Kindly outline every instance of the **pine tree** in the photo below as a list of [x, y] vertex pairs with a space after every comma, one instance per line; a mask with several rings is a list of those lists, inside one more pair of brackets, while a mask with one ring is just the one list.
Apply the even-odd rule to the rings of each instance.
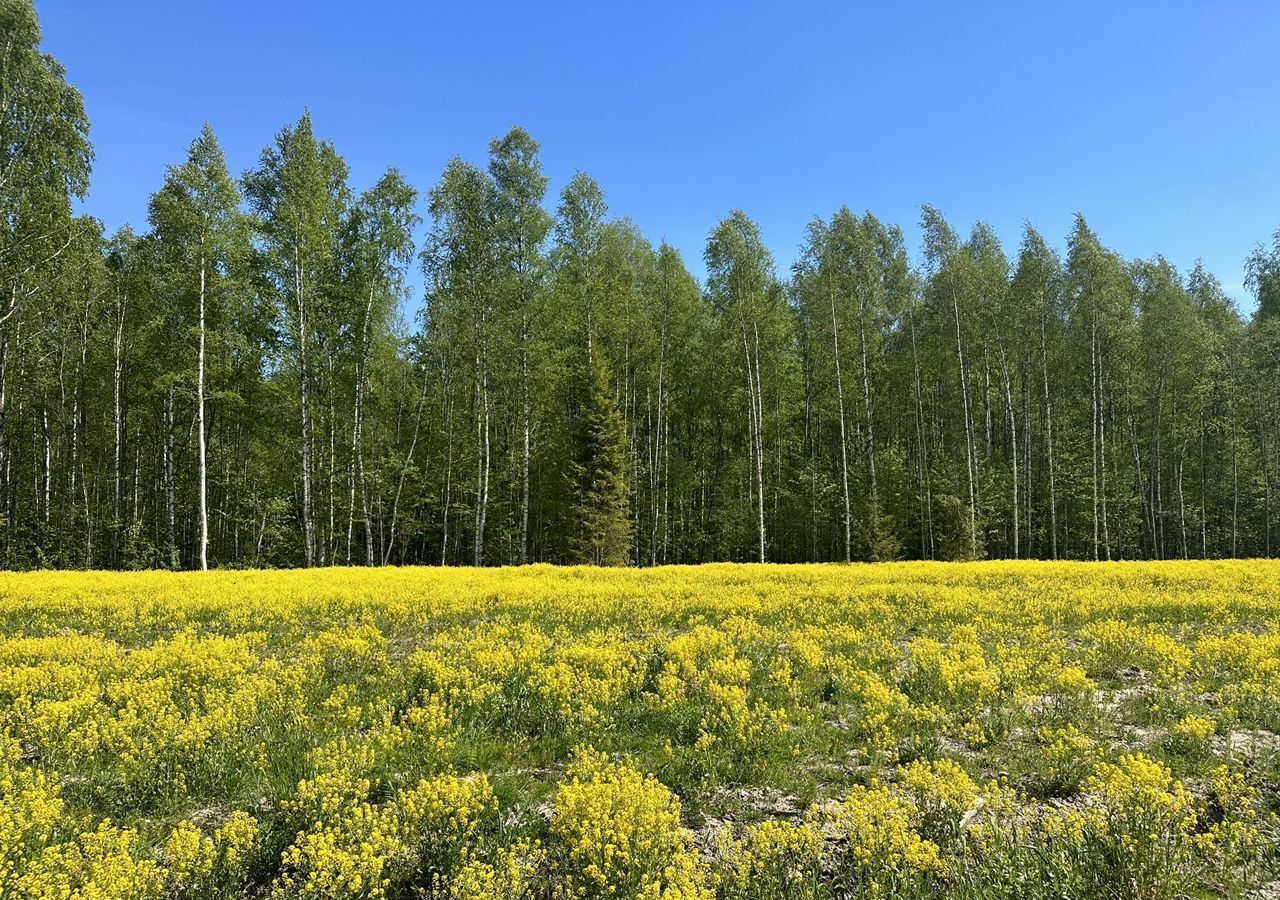
[[580, 564], [623, 566], [629, 564], [632, 530], [630, 512], [630, 490], [627, 474], [627, 438], [623, 420], [612, 395], [602, 352], [598, 350], [588, 355], [582, 374], [582, 402], [579, 413], [575, 452], [570, 471], [573, 484], [573, 498], [571, 514], [572, 531], [569, 547], [571, 561]]

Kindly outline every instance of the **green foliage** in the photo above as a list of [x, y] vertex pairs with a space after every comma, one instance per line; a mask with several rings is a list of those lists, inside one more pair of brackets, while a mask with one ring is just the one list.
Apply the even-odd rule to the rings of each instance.
[[611, 393], [607, 369], [602, 352], [596, 350], [588, 359], [581, 377], [582, 401], [577, 413], [577, 443], [569, 471], [573, 486], [569, 548], [570, 560], [576, 563], [616, 566], [631, 562], [632, 528], [626, 454], [627, 447], [624, 423]]

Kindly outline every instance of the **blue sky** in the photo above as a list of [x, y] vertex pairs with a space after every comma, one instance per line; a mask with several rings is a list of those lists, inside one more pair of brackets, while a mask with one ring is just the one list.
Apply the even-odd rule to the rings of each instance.
[[145, 224], [147, 199], [207, 119], [220, 135], [235, 173], [251, 165], [279, 127], [310, 107], [319, 133], [335, 141], [360, 189], [393, 164], [425, 193], [453, 154], [483, 163], [488, 141], [518, 122], [540, 140], [553, 193], [579, 168], [601, 182], [614, 214], [631, 216], [651, 239], [673, 242], [698, 274], [705, 235], [719, 218], [737, 206], [757, 220], [783, 271], [794, 259], [806, 222], [846, 204], [902, 226], [915, 252], [920, 203], [936, 205], [960, 230], [986, 219], [1014, 254], [1024, 220], [1062, 247], [1074, 213], [1081, 210], [1105, 242], [1130, 258], [1162, 253], [1183, 269], [1200, 257], [1247, 310], [1242, 259], [1280, 224], [1280, 75], [1276, 53], [1280, 4], [1257, 2], [890, 3], [507, 3], [313, 2], [37, 0], [47, 50], [59, 57], [86, 98], [97, 159], [87, 210], [113, 227]]

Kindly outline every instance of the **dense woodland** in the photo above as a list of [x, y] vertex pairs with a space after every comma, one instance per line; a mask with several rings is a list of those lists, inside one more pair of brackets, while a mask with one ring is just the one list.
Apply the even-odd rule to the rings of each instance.
[[[424, 195], [391, 169], [373, 185], [352, 185], [338, 148], [318, 135], [306, 113], [267, 142], [257, 165], [236, 178], [208, 126], [157, 183], [145, 230], [113, 233], [74, 208], [87, 189], [92, 156], [84, 105], [57, 61], [39, 51], [39, 28], [29, 0], [0, 0], [0, 566], [9, 567], [172, 567], [584, 562], [643, 565], [714, 560], [869, 560], [911, 557], [1165, 558], [1275, 555], [1280, 542], [1272, 496], [1280, 482], [1280, 235], [1244, 262], [1258, 306], [1246, 320], [1209, 272], [1118, 256], [1077, 216], [1061, 253], [1029, 225], [1011, 253], [986, 224], [960, 234], [935, 208], [922, 209], [923, 258], [911, 260], [899, 227], [843, 207], [811, 224], [793, 270], [779, 273], [751, 218], [734, 210], [709, 231], [701, 284], [672, 246], [651, 244], [628, 219], [610, 214], [601, 186], [583, 173], [550, 197], [534, 139], [518, 127], [492, 142], [488, 160], [454, 159]], [[405, 289], [412, 266], [425, 273], [425, 297]]]

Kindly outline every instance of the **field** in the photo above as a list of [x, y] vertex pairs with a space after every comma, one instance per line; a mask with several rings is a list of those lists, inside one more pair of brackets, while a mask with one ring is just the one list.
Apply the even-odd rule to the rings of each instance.
[[1246, 896], [1276, 879], [1280, 724], [1280, 564], [1272, 562], [1064, 564], [1016, 563], [839, 566], [714, 566], [633, 571], [533, 567], [516, 570], [399, 569], [169, 574], [64, 573], [0, 575], [0, 898], [254, 897], [607, 898], [813, 898], [868, 897], [1045, 898]]

